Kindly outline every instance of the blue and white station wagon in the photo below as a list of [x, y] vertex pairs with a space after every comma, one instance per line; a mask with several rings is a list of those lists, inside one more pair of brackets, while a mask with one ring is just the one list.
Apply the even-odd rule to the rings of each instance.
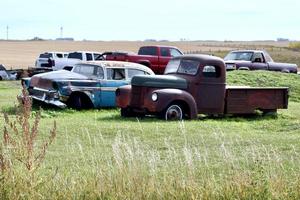
[[30, 78], [26, 78], [22, 79], [22, 83], [27, 89], [29, 94], [33, 99], [57, 106], [63, 108], [68, 106], [69, 107], [77, 109], [84, 109], [106, 107], [115, 107], [115, 92], [118, 87], [130, 84], [131, 78], [136, 75], [154, 75], [153, 71], [148, 67], [135, 63], [112, 61], [96, 61], [92, 62], [86, 62], [75, 65], [72, 69], [72, 71], [62, 70], [35, 75]]

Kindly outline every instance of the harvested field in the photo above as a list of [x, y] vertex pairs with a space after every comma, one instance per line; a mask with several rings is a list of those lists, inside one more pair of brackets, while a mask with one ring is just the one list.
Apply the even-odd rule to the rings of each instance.
[[98, 51], [100, 52], [117, 50], [130, 51], [136, 52], [141, 45], [167, 45], [176, 46], [186, 53], [205, 53], [217, 55], [223, 57], [229, 50], [240, 49], [267, 49], [273, 57], [275, 61], [286, 62], [292, 62], [297, 63], [300, 67], [300, 53], [298, 52], [287, 49], [288, 45], [288, 42], [259, 41], [257, 42], [234, 42], [228, 41], [224, 42], [208, 41], [193, 41], [171, 42], [164, 42], [120, 41], [73, 41], [75, 42], [67, 41], [0, 41], [0, 63], [4, 65], [9, 69], [33, 67], [35, 60], [40, 53], [48, 51], [77, 51], [81, 50], [92, 51]]

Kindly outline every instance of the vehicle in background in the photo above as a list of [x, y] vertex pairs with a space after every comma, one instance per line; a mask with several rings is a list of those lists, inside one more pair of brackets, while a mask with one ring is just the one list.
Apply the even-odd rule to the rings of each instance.
[[16, 80], [16, 72], [13, 73], [13, 71], [9, 72], [11, 71], [7, 71], [5, 67], [1, 64], [0, 65], [0, 81], [3, 80]]
[[229, 70], [266, 70], [283, 72], [288, 73], [297, 73], [298, 67], [296, 64], [280, 63], [274, 62], [270, 55], [265, 51], [255, 50], [239, 50], [237, 51], [232, 51], [224, 58], [226, 65], [226, 69]]
[[60, 59], [66, 58], [68, 55], [68, 53], [66, 52], [46, 52], [41, 54], [40, 54], [38, 59], [36, 60], [35, 65], [36, 68], [44, 67], [48, 68], [52, 68], [52, 66], [55, 66], [55, 62]]
[[183, 54], [178, 48], [169, 46], [144, 46], [139, 48], [138, 54], [136, 54], [128, 52], [112, 52], [111, 54], [107, 54], [106, 56], [106, 60], [124, 61], [138, 63], [146, 66], [153, 70], [155, 74], [163, 74], [166, 66], [171, 58], [178, 56], [183, 55]]
[[118, 87], [129, 84], [133, 76], [138, 75], [154, 75], [152, 70], [142, 65], [134, 63], [114, 61], [94, 61], [92, 62], [88, 62], [75, 64], [72, 71], [60, 70], [36, 75], [31, 78], [26, 78], [22, 79], [22, 83], [27, 89], [31, 97], [35, 100], [54, 105], [63, 108], [67, 106], [76, 109], [83, 109], [105, 107], [115, 107], [115, 92]]
[[280, 108], [288, 108], [288, 88], [252, 87], [240, 87], [242, 86], [230, 87], [226, 86], [226, 66], [223, 60], [217, 57], [205, 55], [186, 55], [171, 59], [165, 70], [165, 75], [147, 76], [136, 76], [132, 78], [131, 85], [121, 87], [117, 89], [116, 94], [117, 107], [121, 107], [121, 116], [152, 115], [160, 116], [167, 120], [180, 120], [184, 118], [191, 119], [196, 119], [198, 114], [216, 115], [233, 114], [254, 114], [256, 110], [260, 110], [264, 113], [275, 112]]
[[65, 69], [69, 71], [71, 71], [74, 65], [82, 62], [91, 61], [95, 61], [104, 60], [102, 53], [98, 52], [80, 51], [76, 51], [74, 52], [70, 52], [66, 58], [58, 60], [57, 61], [52, 67], [54, 71], [57, 70]]

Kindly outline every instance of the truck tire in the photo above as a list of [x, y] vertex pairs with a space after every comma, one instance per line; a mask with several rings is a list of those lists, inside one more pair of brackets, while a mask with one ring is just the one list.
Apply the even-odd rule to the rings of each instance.
[[124, 117], [133, 117], [134, 115], [134, 114], [130, 109], [126, 108], [121, 108], [121, 116]]
[[264, 116], [273, 116], [277, 115], [277, 109], [263, 109], [262, 111]]
[[282, 69], [281, 72], [286, 73], [290, 73], [290, 70], [286, 69]]
[[165, 120], [182, 120], [184, 115], [183, 110], [180, 105], [175, 104], [171, 104], [171, 106], [170, 104], [164, 112], [163, 112]]
[[3, 79], [0, 75], [0, 81], [4, 80]]
[[249, 71], [250, 70], [249, 67], [239, 67], [238, 70], [245, 70]]

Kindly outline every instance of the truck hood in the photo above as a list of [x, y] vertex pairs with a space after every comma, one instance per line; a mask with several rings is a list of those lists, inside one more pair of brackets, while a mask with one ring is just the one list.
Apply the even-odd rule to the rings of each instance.
[[30, 86], [33, 87], [37, 87], [45, 89], [52, 89], [52, 82], [55, 80], [69, 80], [67, 79], [74, 80], [86, 80], [89, 78], [85, 76], [77, 73], [76, 73], [65, 70], [58, 70], [60, 71], [56, 71], [39, 74], [33, 76], [30, 80]]
[[187, 89], [187, 85], [188, 85], [186, 80], [182, 78], [176, 76], [170, 75], [155, 75], [151, 76], [145, 75], [140, 75], [138, 76], [134, 76], [131, 81], [131, 85], [136, 86], [140, 86], [156, 88], [170, 88], [183, 89]]

